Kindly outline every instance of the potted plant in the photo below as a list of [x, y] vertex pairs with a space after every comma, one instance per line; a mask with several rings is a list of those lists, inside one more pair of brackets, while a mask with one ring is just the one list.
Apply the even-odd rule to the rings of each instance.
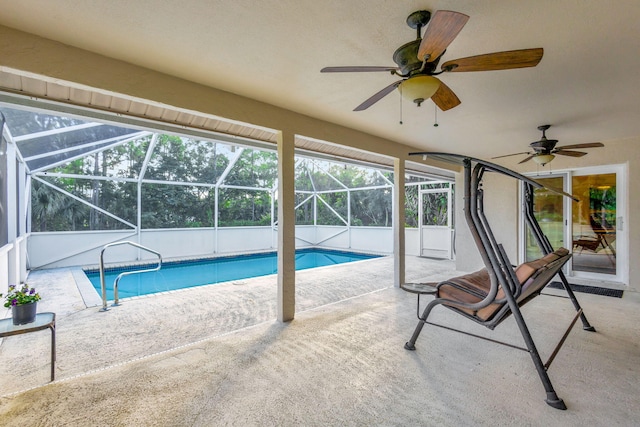
[[5, 298], [4, 307], [11, 307], [12, 311], [13, 325], [19, 325], [26, 324], [35, 321], [37, 306], [37, 302], [42, 298], [33, 287], [29, 287], [25, 282], [19, 286], [13, 285], [9, 285], [8, 292]]

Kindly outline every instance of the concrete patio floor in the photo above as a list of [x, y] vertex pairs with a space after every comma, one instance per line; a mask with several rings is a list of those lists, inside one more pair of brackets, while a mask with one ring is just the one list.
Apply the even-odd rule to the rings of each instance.
[[[0, 426], [42, 425], [173, 426], [253, 425], [293, 426], [338, 425], [425, 425], [429, 426], [492, 425], [632, 426], [640, 423], [640, 365], [639, 294], [626, 291], [623, 299], [580, 293], [576, 294], [597, 333], [583, 332], [578, 323], [548, 372], [556, 390], [569, 409], [561, 412], [544, 404], [544, 392], [528, 353], [426, 325], [413, 353], [402, 348], [416, 324], [415, 296], [392, 287], [393, 259], [386, 258], [298, 272], [296, 276], [297, 314], [294, 321], [283, 324], [276, 321], [276, 276], [271, 276], [126, 300], [123, 305], [101, 314], [96, 306], [87, 307], [69, 268], [32, 273], [28, 281], [44, 294], [38, 310], [57, 313], [57, 358], [56, 381], [49, 384], [49, 335], [47, 331], [7, 338], [0, 345]], [[522, 308], [539, 350], [545, 360], [574, 314], [568, 299], [541, 296]], [[434, 311], [433, 320], [486, 336], [520, 345], [522, 340], [512, 317], [491, 332], [445, 309]], [[407, 257], [407, 281], [441, 280], [458, 274], [451, 262]]]

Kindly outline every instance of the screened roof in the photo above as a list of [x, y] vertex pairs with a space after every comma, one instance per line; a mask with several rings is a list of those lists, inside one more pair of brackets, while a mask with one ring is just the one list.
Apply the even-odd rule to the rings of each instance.
[[[43, 171], [81, 157], [129, 142], [153, 133], [148, 127], [115, 125], [107, 122], [98, 122], [72, 115], [54, 115], [32, 107], [20, 108], [0, 104], [0, 112], [5, 118], [8, 129], [29, 171], [34, 172]], [[326, 159], [382, 168], [386, 170], [392, 169], [393, 161], [385, 156], [359, 150], [301, 136], [296, 136], [295, 143], [299, 153]], [[419, 163], [407, 162], [406, 169], [409, 174], [438, 179], [453, 180], [453, 172], [435, 169]], [[254, 141], [256, 145], [265, 148], [264, 142], [275, 140], [274, 134], [263, 129], [260, 138]], [[219, 134], [226, 143], [236, 141], [240, 144], [252, 145], [252, 139], [226, 139], [223, 134]], [[247, 132], [230, 129], [227, 125], [228, 130], [242, 134]], [[212, 134], [209, 138], [215, 138], [217, 134]], [[215, 126], [218, 130], [224, 126]]]
[[149, 133], [143, 131], [77, 119], [2, 107], [1, 111], [5, 118], [7, 126], [28, 169], [33, 172], [47, 169], [94, 152], [103, 150], [137, 138]]
[[[0, 102], [5, 102], [10, 109], [14, 106], [36, 110], [48, 109], [58, 111], [62, 114], [96, 118], [107, 123], [120, 122], [130, 124], [135, 122], [137, 128], [146, 130], [150, 128], [181, 133], [186, 131], [194, 136], [207, 134], [221, 141], [247, 143], [253, 146], [275, 146], [277, 139], [277, 132], [272, 129], [188, 110], [128, 97], [58, 80], [48, 80], [44, 78], [13, 73], [4, 68], [0, 73]], [[340, 159], [345, 161], [368, 165], [378, 165], [388, 170], [393, 168], [393, 159], [371, 151], [365, 151], [303, 136], [295, 135], [295, 145], [298, 152], [333, 160]], [[406, 171], [453, 181], [455, 174], [451, 171], [429, 166], [423, 163], [407, 161], [405, 165]], [[0, 112], [5, 108], [0, 103]]]
[[[18, 109], [0, 105], [0, 111], [6, 119], [5, 131], [16, 146], [30, 176], [30, 232], [182, 228], [205, 227], [272, 226], [276, 223], [278, 160], [275, 144], [251, 144], [249, 140], [166, 132], [158, 129], [115, 125], [107, 122], [91, 121], [78, 116], [61, 116], [33, 109]], [[305, 149], [296, 149], [294, 177], [296, 225], [373, 226], [389, 226], [394, 178], [392, 167], [363, 161], [369, 154], [350, 149], [355, 158], [345, 159], [335, 154], [342, 150], [341, 146], [311, 139], [297, 138], [296, 146], [307, 144]], [[430, 185], [443, 180], [407, 169], [404, 177], [407, 186], [406, 221], [409, 225], [417, 223], [416, 185]], [[389, 158], [373, 153], [369, 159], [377, 157], [385, 163]], [[320, 157], [310, 146], [323, 146]]]

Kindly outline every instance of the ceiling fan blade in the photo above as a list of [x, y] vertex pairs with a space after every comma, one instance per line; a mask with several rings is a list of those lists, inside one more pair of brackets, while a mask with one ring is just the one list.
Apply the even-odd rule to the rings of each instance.
[[519, 164], [525, 163], [526, 162], [530, 160], [534, 157], [535, 157], [535, 155], [531, 155], [529, 156], [523, 160], [518, 163]]
[[531, 67], [536, 66], [540, 61], [543, 55], [543, 48], [535, 48], [533, 49], [528, 49], [498, 52], [474, 56], [452, 60], [445, 62], [441, 68], [453, 72], [486, 71], [520, 68]]
[[576, 151], [571, 151], [559, 149], [560, 150], [555, 150], [554, 149], [553, 154], [575, 157], [581, 157], [588, 154], [589, 153]]
[[495, 159], [507, 157], [519, 155], [528, 154], [530, 155], [532, 153], [528, 152], [520, 152], [522, 153], [517, 153], [505, 155], [494, 157], [490, 158], [493, 159]]
[[398, 70], [398, 67], [380, 66], [338, 66], [336, 67], [325, 67], [320, 70], [321, 73], [342, 72], [381, 72], [383, 71], [390, 72]]
[[401, 84], [404, 80], [400, 80], [395, 82], [384, 88], [366, 100], [361, 104], [352, 111], [360, 111], [364, 110], [368, 108], [390, 93]]
[[440, 85], [438, 89], [431, 98], [434, 103], [442, 110], [440, 111], [445, 111], [455, 107], [461, 104], [461, 102], [454, 92], [447, 86], [444, 82], [440, 81]]
[[418, 59], [422, 61], [426, 55], [429, 55], [427, 62], [432, 62], [438, 59], [462, 29], [468, 20], [469, 16], [456, 12], [444, 10], [438, 10], [432, 16], [426, 30], [418, 51]]
[[593, 143], [587, 143], [579, 144], [567, 145], [559, 147], [556, 147], [560, 150], [571, 149], [592, 148], [600, 147], [604, 147], [604, 144], [599, 142], [595, 142]]

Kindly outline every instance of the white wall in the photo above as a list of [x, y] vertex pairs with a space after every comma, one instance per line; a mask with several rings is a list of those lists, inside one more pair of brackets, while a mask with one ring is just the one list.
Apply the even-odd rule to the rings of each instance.
[[[123, 240], [136, 241], [136, 235], [130, 231], [99, 231], [97, 232], [55, 232], [33, 233], [29, 236], [28, 242], [29, 264], [29, 269], [90, 265], [95, 265], [99, 264], [100, 251], [105, 244]], [[136, 251], [130, 248], [116, 247], [111, 251], [114, 261], [135, 259]]]
[[[9, 272], [9, 252], [13, 250], [14, 246], [13, 244], [8, 244], [0, 248], [0, 272]], [[15, 284], [15, 282], [10, 278], [8, 274], [0, 274], [0, 293], [5, 294], [8, 288], [9, 283]]]
[[393, 232], [392, 228], [374, 227], [352, 227], [351, 240], [351, 245], [350, 249], [358, 251], [382, 253], [393, 253]]
[[412, 256], [421, 256], [420, 243], [420, 233], [418, 228], [405, 228], [405, 255]]
[[323, 247], [330, 247], [344, 249], [352, 249], [351, 235], [355, 228], [348, 229], [346, 226], [316, 226], [316, 234], [315, 245]]
[[25, 236], [13, 240], [15, 241], [0, 248], [0, 293], [6, 293], [9, 284], [18, 284], [26, 280], [27, 272], [26, 266], [27, 260], [27, 240]]
[[316, 233], [316, 227], [312, 225], [304, 225], [302, 226], [296, 226], [296, 247], [299, 248], [306, 247], [310, 247], [314, 246], [317, 240]]
[[[130, 231], [60, 232], [32, 233], [28, 241], [30, 269], [52, 268], [74, 266], [95, 266], [99, 264], [100, 254], [104, 245], [119, 241], [132, 241], [160, 253], [164, 259], [175, 258], [203, 257], [241, 252], [276, 250], [277, 231], [269, 227], [218, 228], [216, 241], [216, 230], [212, 228], [184, 229], [168, 229], [142, 230], [139, 243], [136, 234]], [[352, 227], [349, 233], [345, 227], [311, 226], [301, 226], [296, 228], [296, 248], [315, 246], [338, 249], [389, 254], [393, 253], [392, 229], [383, 227]], [[154, 254], [130, 246], [116, 246], [105, 250], [103, 261], [107, 264], [156, 259]], [[4, 260], [0, 251], [0, 263]]]
[[218, 228], [218, 245], [217, 252], [223, 253], [247, 251], [257, 251], [277, 248], [277, 232], [270, 227], [244, 227], [240, 228]]
[[[518, 180], [494, 173], [486, 173], [484, 179], [484, 204], [485, 214], [498, 243], [502, 243], [509, 258], [512, 263], [518, 263], [518, 220], [520, 210], [518, 206]], [[464, 191], [456, 191], [456, 237], [455, 241], [456, 251], [456, 269], [463, 271], [474, 271], [484, 267], [479, 252], [466, 221], [464, 209]], [[456, 188], [464, 189], [463, 174], [459, 174], [456, 183]]]
[[[216, 249], [216, 233], [213, 228], [181, 229], [166, 229], [142, 230], [139, 242], [136, 233], [128, 231], [60, 232], [32, 233], [29, 240], [30, 269], [76, 266], [98, 265], [102, 249], [106, 244], [121, 241], [132, 241], [160, 253], [164, 259], [180, 257], [200, 257], [213, 255], [217, 253], [230, 253], [244, 251], [255, 251], [273, 249], [274, 231], [269, 227], [248, 227], [240, 228], [219, 229]], [[155, 255], [145, 251], [141, 251], [132, 246], [118, 246], [105, 250], [104, 263], [116, 263], [155, 259]]]

